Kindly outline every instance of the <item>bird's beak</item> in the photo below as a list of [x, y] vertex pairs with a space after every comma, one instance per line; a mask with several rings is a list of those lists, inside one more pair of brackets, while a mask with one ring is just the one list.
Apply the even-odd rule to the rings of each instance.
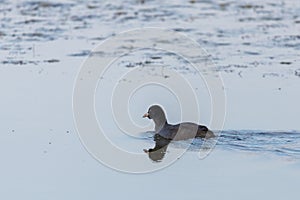
[[144, 118], [148, 117], [149, 119], [149, 113], [148, 112], [144, 114], [143, 117]]

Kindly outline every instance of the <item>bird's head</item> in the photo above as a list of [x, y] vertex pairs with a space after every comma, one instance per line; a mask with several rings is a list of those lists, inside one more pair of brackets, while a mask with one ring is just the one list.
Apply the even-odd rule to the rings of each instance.
[[153, 119], [155, 121], [157, 119], [165, 119], [165, 114], [163, 109], [158, 105], [153, 105], [148, 109], [147, 114], [146, 112], [143, 116], [143, 118], [147, 118], [146, 117], [150, 119]]

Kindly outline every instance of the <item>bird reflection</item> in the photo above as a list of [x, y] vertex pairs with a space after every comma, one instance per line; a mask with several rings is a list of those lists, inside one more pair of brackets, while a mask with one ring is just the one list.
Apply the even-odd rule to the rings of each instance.
[[144, 152], [148, 154], [148, 156], [152, 161], [157, 162], [161, 162], [164, 157], [167, 151], [168, 146], [171, 141], [170, 139], [167, 139], [163, 137], [158, 134], [156, 134], [154, 135], [155, 147], [147, 150], [148, 149], [144, 149]]

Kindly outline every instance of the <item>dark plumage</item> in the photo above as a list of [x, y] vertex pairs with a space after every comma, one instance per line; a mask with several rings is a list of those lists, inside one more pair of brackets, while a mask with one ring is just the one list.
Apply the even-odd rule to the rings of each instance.
[[163, 110], [160, 106], [156, 105], [152, 105], [148, 110], [148, 112], [142, 117], [148, 117], [148, 118], [153, 120], [155, 124], [155, 132], [161, 136], [167, 139], [178, 140], [183, 140], [197, 137], [204, 138], [210, 138], [215, 137], [214, 133], [211, 131], [205, 126], [204, 126], [189, 122], [186, 122], [174, 125], [168, 124], [165, 114]]

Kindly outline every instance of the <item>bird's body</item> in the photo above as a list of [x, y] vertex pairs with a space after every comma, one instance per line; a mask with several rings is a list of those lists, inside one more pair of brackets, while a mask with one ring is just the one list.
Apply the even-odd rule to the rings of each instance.
[[153, 120], [155, 124], [155, 132], [161, 136], [167, 139], [176, 140], [184, 140], [193, 138], [197, 137], [204, 138], [208, 139], [209, 138], [215, 137], [214, 133], [211, 131], [205, 126], [189, 122], [184, 122], [179, 124], [173, 125], [168, 123], [163, 110], [160, 106], [156, 105], [150, 107], [148, 111], [143, 117], [148, 117], [149, 119], [153, 119]]
[[188, 122], [182, 122], [184, 123], [176, 124], [177, 125], [166, 124], [158, 133], [158, 134], [167, 139], [182, 140], [184, 140], [197, 137], [204, 138], [209, 138], [214, 137], [214, 135], [206, 126], [198, 125], [194, 123]]

